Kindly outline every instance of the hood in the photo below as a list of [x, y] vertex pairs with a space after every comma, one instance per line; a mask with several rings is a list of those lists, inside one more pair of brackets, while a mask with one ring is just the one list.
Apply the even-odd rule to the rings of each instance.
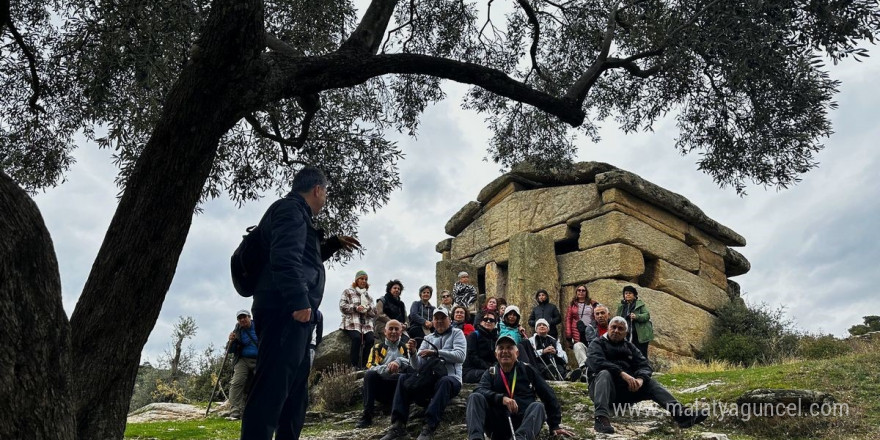
[[536, 293], [534, 296], [535, 299], [538, 304], [540, 305], [544, 304], [549, 303], [549, 293], [547, 293], [547, 300], [542, 302], [538, 298], [540, 293], [544, 293], [542, 292], [536, 292]]

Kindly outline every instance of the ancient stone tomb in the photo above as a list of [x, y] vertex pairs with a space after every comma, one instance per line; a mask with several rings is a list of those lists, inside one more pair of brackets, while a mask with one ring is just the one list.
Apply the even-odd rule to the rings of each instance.
[[731, 247], [745, 246], [743, 237], [707, 216], [686, 198], [605, 163], [583, 162], [564, 170], [538, 169], [527, 164], [518, 166], [488, 184], [473, 201], [467, 204], [446, 223], [446, 233], [452, 237], [439, 242], [435, 250], [443, 255], [436, 268], [437, 290], [451, 289], [458, 271], [467, 270], [481, 294], [505, 298], [522, 309], [524, 323], [535, 303], [534, 292], [545, 288], [564, 316], [577, 284], [587, 284], [592, 298], [608, 306], [613, 315], [621, 299], [621, 289], [628, 284], [635, 285], [651, 312], [655, 335], [651, 350], [692, 357], [702, 346], [719, 307], [732, 300], [739, 300], [739, 286], [727, 278], [746, 273], [750, 267], [748, 261]]

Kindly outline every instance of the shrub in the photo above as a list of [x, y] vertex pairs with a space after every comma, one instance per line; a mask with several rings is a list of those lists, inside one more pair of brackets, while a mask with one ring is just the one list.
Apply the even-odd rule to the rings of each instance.
[[717, 310], [718, 318], [710, 333], [709, 341], [698, 355], [701, 359], [726, 361], [735, 364], [747, 366], [758, 363], [763, 364], [773, 363], [794, 355], [798, 346], [798, 335], [792, 328], [791, 321], [784, 317], [784, 307], [769, 311], [765, 302], [754, 307], [738, 301], [727, 303]]
[[853, 351], [853, 346], [851, 342], [835, 338], [834, 335], [804, 335], [800, 340], [798, 346], [798, 356], [809, 359], [826, 359], [849, 353]]
[[319, 381], [314, 389], [314, 400], [317, 407], [323, 410], [337, 412], [344, 410], [352, 404], [356, 389], [354, 382], [354, 374], [355, 370], [349, 366], [338, 364], [333, 364], [326, 370], [322, 374]]

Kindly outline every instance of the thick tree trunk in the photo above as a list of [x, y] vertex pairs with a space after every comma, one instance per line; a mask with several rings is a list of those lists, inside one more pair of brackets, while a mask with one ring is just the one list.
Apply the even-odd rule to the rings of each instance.
[[173, 276], [191, 224], [192, 217], [215, 156], [219, 139], [241, 118], [250, 60], [257, 59], [264, 45], [261, 1], [217, 0], [190, 60], [166, 100], [164, 114], [144, 149], [130, 178], [71, 319], [73, 364], [72, 386], [78, 439], [110, 439], [122, 437], [141, 352], [154, 326]]
[[70, 364], [70, 327], [62, 305], [60, 278], [57, 262], [51, 239], [35, 203], [7, 175], [0, 171], [0, 267], [0, 333], [4, 341], [0, 354], [0, 439], [74, 439], [74, 423], [68, 376]]

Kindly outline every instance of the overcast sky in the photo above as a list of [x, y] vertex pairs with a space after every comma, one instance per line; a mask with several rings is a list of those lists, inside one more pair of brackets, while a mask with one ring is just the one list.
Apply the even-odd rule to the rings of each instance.
[[[838, 109], [831, 114], [836, 134], [826, 141], [827, 148], [818, 155], [820, 167], [806, 175], [798, 186], [782, 191], [751, 186], [746, 197], [739, 198], [731, 188], [719, 189], [709, 177], [696, 170], [696, 156], [681, 156], [672, 148], [677, 131], [673, 120], [661, 121], [650, 134], [624, 135], [611, 123], [605, 124], [599, 144], [581, 141], [577, 160], [603, 161], [635, 173], [652, 182], [687, 197], [711, 217], [746, 237], [748, 246], [737, 249], [751, 261], [752, 271], [732, 279], [740, 283], [746, 300], [754, 304], [765, 302], [772, 308], [784, 306], [797, 327], [808, 331], [846, 335], [846, 329], [868, 314], [880, 314], [880, 297], [873, 291], [880, 283], [878, 233], [876, 225], [880, 184], [876, 178], [880, 158], [876, 82], [880, 74], [880, 63], [873, 57], [864, 63], [848, 61], [832, 70], [833, 76], [843, 81]], [[459, 109], [462, 87], [447, 83], [448, 99], [426, 110], [418, 138], [397, 138], [406, 157], [400, 164], [403, 188], [393, 193], [389, 205], [360, 221], [359, 237], [368, 252], [344, 267], [329, 268], [323, 308], [326, 318], [325, 333], [339, 325], [338, 298], [358, 270], [369, 272], [374, 298], [382, 294], [385, 281], [398, 277], [405, 284], [404, 299], [407, 304], [415, 300], [418, 285], [434, 283], [434, 267], [440, 256], [433, 249], [443, 239], [446, 220], [500, 173], [498, 165], [484, 161], [489, 134], [479, 115]], [[154, 361], [169, 346], [171, 327], [180, 315], [192, 316], [200, 328], [191, 345], [200, 352], [210, 343], [221, 347], [235, 323], [235, 310], [249, 307], [251, 302], [236, 295], [229, 278], [228, 259], [246, 225], [255, 224], [275, 194], [268, 194], [264, 200], [238, 208], [226, 198], [205, 203], [203, 214], [196, 216], [162, 312], [143, 353], [142, 361]], [[66, 183], [35, 196], [53, 239], [60, 266], [65, 311], [72, 312], [116, 206], [115, 168], [107, 151], [85, 143], [74, 153], [77, 161], [68, 174]]]

